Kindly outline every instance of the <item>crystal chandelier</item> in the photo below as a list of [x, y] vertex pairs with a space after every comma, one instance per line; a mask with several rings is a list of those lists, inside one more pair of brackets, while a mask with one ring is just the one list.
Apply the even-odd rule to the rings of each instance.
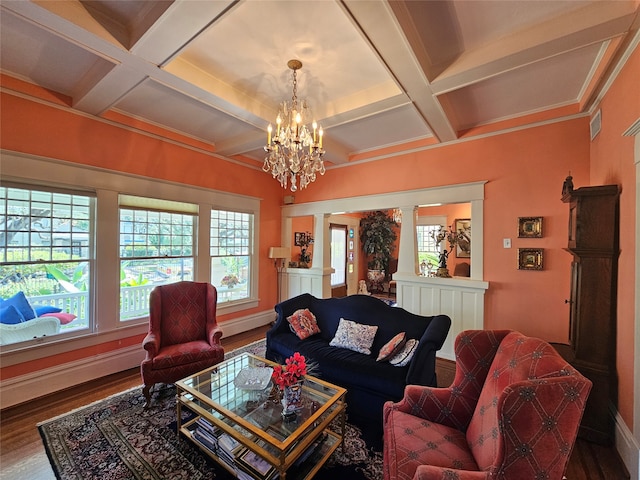
[[267, 153], [263, 167], [264, 172], [271, 172], [272, 176], [278, 180], [283, 188], [287, 188], [290, 181], [290, 190], [294, 192], [305, 187], [316, 180], [316, 171], [324, 176], [325, 170], [322, 158], [325, 152], [322, 147], [323, 141], [323, 129], [314, 120], [310, 129], [307, 125], [308, 120], [313, 116], [305, 100], [299, 101], [297, 97], [297, 71], [303, 66], [299, 60], [291, 60], [286, 64], [293, 72], [293, 94], [290, 101], [281, 102], [276, 120], [276, 132], [270, 123], [267, 132], [267, 144], [264, 148]]

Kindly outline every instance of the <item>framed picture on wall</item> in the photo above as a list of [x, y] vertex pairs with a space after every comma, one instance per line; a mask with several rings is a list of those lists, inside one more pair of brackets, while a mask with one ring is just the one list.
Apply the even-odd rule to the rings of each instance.
[[531, 249], [533, 248], [518, 248], [518, 269], [523, 270], [543, 270], [543, 249], [539, 248]]
[[518, 217], [518, 238], [542, 238], [542, 217]]
[[294, 242], [295, 246], [301, 246], [305, 243], [306, 237], [306, 236], [305, 232], [295, 232], [294, 237]]
[[471, 219], [456, 219], [454, 222], [454, 227], [458, 237], [456, 248], [456, 256], [459, 258], [470, 258], [471, 250]]

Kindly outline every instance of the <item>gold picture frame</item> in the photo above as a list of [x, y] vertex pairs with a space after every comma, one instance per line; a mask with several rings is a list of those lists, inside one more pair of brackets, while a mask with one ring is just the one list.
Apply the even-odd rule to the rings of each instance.
[[543, 270], [543, 248], [518, 248], [518, 270]]
[[518, 238], [542, 238], [542, 221], [543, 217], [518, 217]]

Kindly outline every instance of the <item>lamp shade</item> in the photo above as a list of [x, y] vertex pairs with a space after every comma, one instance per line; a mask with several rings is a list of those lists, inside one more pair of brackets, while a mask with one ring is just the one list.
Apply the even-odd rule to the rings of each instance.
[[269, 258], [274, 259], [281, 259], [288, 258], [290, 254], [290, 249], [287, 247], [270, 247], [269, 252]]

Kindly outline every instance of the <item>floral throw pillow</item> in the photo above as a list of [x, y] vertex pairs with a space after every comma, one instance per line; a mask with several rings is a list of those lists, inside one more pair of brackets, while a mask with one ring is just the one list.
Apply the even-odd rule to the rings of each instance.
[[389, 359], [398, 353], [404, 346], [406, 342], [406, 332], [401, 332], [395, 336], [381, 348], [378, 357], [376, 361], [380, 362], [385, 361]]
[[330, 346], [348, 349], [354, 351], [368, 355], [371, 354], [371, 347], [378, 329], [378, 326], [373, 326], [361, 324], [341, 318], [338, 328], [334, 337], [330, 342]]
[[289, 322], [291, 330], [297, 335], [299, 339], [303, 340], [313, 335], [320, 333], [320, 330], [317, 324], [315, 315], [308, 309], [299, 309], [286, 319]]
[[417, 348], [419, 341], [415, 339], [408, 339], [401, 351], [399, 351], [396, 355], [392, 357], [389, 361], [392, 365], [399, 367], [403, 367], [407, 365], [411, 360]]

